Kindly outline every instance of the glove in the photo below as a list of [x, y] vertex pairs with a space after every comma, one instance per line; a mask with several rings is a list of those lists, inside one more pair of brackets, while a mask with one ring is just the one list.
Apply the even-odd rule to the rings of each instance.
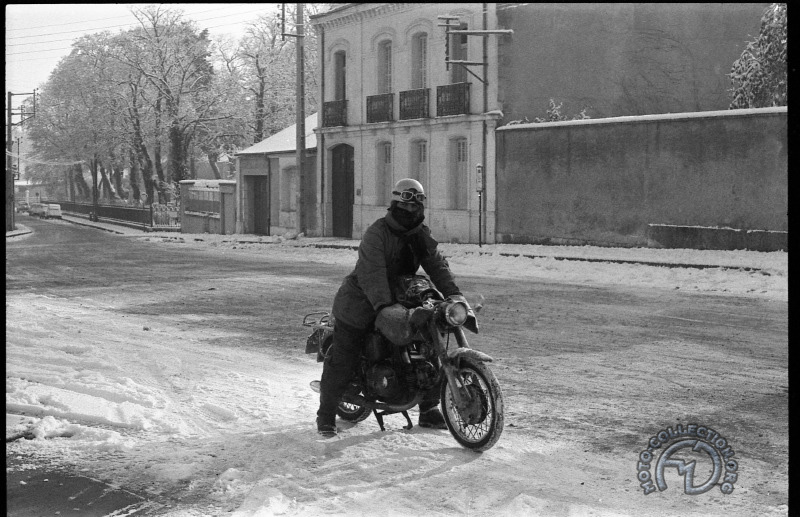
[[409, 314], [407, 309], [401, 304], [393, 304], [380, 309], [375, 320], [375, 327], [387, 338], [394, 344], [402, 346], [411, 343], [411, 332], [408, 323]]

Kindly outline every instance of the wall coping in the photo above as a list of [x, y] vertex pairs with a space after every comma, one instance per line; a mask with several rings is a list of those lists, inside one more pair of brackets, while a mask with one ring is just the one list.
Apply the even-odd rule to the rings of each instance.
[[236, 180], [183, 180], [179, 182], [181, 185], [185, 185], [194, 186], [202, 188], [217, 188], [221, 185], [236, 185]]
[[741, 109], [697, 112], [690, 112], [613, 117], [594, 119], [587, 119], [552, 122], [513, 124], [509, 124], [496, 128], [496, 131], [540, 129], [567, 126], [578, 126], [644, 122], [674, 120], [705, 119], [712, 118], [735, 117], [752, 116], [768, 114], [788, 114], [788, 106], [777, 107]]

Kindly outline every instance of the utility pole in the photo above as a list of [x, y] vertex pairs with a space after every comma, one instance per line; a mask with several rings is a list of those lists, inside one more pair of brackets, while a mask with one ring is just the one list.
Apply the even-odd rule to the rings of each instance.
[[298, 185], [297, 216], [297, 230], [299, 234], [305, 231], [304, 178], [305, 127], [304, 60], [304, 36], [303, 3], [297, 3], [296, 28], [297, 37], [296, 42], [297, 61], [296, 94], [296, 156]]
[[[282, 27], [282, 39], [287, 36], [296, 38], [296, 167], [297, 187], [295, 192], [296, 206], [296, 219], [295, 226], [298, 233], [303, 233], [306, 227], [304, 202], [305, 194], [304, 156], [305, 152], [305, 131], [304, 54], [304, 3], [298, 3], [296, 13], [296, 27], [295, 34], [287, 34]], [[285, 3], [282, 7], [282, 17], [285, 25]]]
[[23, 116], [28, 115], [35, 116], [35, 103], [36, 89], [34, 92], [26, 93], [7, 93], [7, 123], [6, 146], [6, 193], [5, 197], [6, 207], [6, 232], [15, 230], [15, 213], [14, 209], [15, 201], [14, 197], [15, 181], [13, 170], [13, 142], [12, 127], [17, 124], [21, 124], [28, 118], [23, 118], [16, 124], [13, 123], [13, 119], [12, 100], [14, 96], [29, 95], [34, 95], [34, 113], [24, 113], [22, 106], [17, 115]]

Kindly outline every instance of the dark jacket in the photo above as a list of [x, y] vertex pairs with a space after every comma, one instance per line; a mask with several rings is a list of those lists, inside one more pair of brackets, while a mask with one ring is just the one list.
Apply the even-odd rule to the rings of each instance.
[[365, 329], [372, 325], [378, 312], [384, 307], [396, 303], [392, 288], [396, 283], [397, 278], [403, 275], [415, 274], [421, 265], [436, 287], [446, 297], [460, 293], [446, 260], [438, 250], [438, 242], [430, 236], [430, 229], [421, 223], [409, 231], [395, 221], [390, 213], [369, 226], [363, 236], [358, 251], [358, 258], [354, 271], [345, 278], [335, 297], [332, 312], [335, 320], [357, 329]]

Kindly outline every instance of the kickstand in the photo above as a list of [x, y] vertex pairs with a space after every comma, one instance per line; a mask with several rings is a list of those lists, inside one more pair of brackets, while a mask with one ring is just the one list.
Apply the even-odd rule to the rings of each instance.
[[408, 425], [407, 426], [403, 426], [405, 430], [409, 430], [413, 428], [413, 425], [411, 420], [407, 411], [402, 411], [402, 415], [407, 419]]
[[[386, 430], [384, 425], [383, 416], [389, 414], [396, 414], [393, 412], [387, 412], [385, 411], [378, 413], [376, 409], [373, 409], [373, 413], [375, 417], [379, 424], [381, 431], [385, 431]], [[408, 425], [402, 427], [408, 431], [413, 428], [413, 424], [407, 411], [402, 411], [401, 413], [406, 419]]]
[[376, 409], [373, 409], [373, 413], [375, 417], [379, 424], [381, 431], [385, 431], [385, 427], [383, 421], [383, 414], [385, 413], [378, 413]]

